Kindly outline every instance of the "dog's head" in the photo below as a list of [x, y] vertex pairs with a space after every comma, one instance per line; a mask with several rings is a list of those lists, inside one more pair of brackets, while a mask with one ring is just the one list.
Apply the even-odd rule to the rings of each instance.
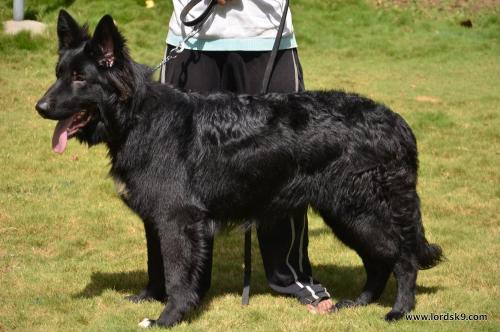
[[59, 41], [59, 58], [56, 68], [56, 81], [36, 104], [36, 109], [41, 116], [45, 118], [58, 121], [53, 134], [52, 145], [55, 152], [61, 153], [65, 150], [68, 139], [75, 137], [92, 145], [104, 141], [106, 135], [105, 120], [103, 114], [105, 107], [114, 101], [123, 101], [131, 97], [134, 91], [134, 83], [129, 74], [130, 61], [124, 39], [117, 29], [111, 16], [107, 15], [100, 20], [92, 37], [88, 32], [87, 25], [81, 26], [65, 11], [61, 10], [58, 17], [57, 30]]

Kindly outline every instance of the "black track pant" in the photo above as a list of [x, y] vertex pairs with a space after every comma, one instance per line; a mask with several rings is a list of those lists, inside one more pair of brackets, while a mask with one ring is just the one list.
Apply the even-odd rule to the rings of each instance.
[[[229, 91], [237, 93], [258, 94], [261, 88], [264, 74], [270, 52], [250, 51], [197, 51], [186, 49], [167, 64], [160, 73], [162, 83], [166, 83], [183, 89], [201, 92]], [[277, 292], [296, 296], [303, 303], [310, 303], [330, 296], [325, 288], [312, 278], [311, 266], [308, 256], [308, 227], [306, 211], [301, 211], [292, 216], [286, 216], [272, 227], [258, 227], [257, 232], [261, 253], [266, 274], [270, 287]], [[269, 85], [269, 92], [295, 92], [304, 90], [302, 71], [296, 49], [279, 50]], [[170, 51], [173, 47], [168, 45], [166, 52]]]

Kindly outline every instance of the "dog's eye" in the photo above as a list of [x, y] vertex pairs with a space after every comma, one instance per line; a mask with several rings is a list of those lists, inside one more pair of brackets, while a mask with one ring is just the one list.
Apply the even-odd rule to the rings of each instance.
[[72, 81], [75, 82], [81, 82], [85, 81], [85, 77], [81, 73], [74, 71], [72, 75]]

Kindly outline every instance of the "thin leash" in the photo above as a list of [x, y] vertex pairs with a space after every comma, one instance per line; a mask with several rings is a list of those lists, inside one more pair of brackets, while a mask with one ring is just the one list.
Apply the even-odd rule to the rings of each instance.
[[152, 70], [153, 73], [164, 66], [168, 62], [174, 59], [181, 53], [184, 51], [187, 41], [198, 33], [206, 20], [214, 10], [217, 0], [212, 0], [205, 10], [197, 17], [195, 19], [188, 21], [186, 18], [193, 7], [203, 0], [192, 0], [185, 6], [181, 12], [180, 17], [182, 23], [186, 26], [193, 27], [193, 28], [179, 44], [169, 52], [163, 60], [155, 67]]
[[[184, 7], [181, 13], [180, 18], [182, 22], [185, 26], [193, 26], [192, 30], [176, 47], [172, 49], [158, 65], [152, 69], [152, 73], [163, 67], [167, 63], [175, 58], [184, 51], [187, 41], [198, 33], [206, 20], [210, 15], [217, 4], [217, 0], [212, 0], [205, 10], [196, 18], [188, 22], [186, 18], [191, 9], [202, 0], [192, 0]], [[242, 297], [242, 304], [246, 306], [249, 304], [251, 273], [251, 245], [252, 223], [247, 221], [245, 229], [244, 244], [244, 275]], [[286, 0], [277, 34], [274, 43], [264, 74], [263, 83], [260, 91], [261, 95], [267, 93], [272, 72], [280, 45], [289, 6], [289, 0]]]

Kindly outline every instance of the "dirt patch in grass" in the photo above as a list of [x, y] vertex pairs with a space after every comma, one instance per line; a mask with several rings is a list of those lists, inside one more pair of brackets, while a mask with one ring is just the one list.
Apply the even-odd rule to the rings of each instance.
[[491, 10], [500, 11], [500, 0], [449, 0], [448, 1], [436, 0], [370, 0], [370, 2], [378, 6], [385, 7], [398, 7], [402, 8], [407, 7], [414, 6], [420, 9], [433, 9], [441, 11], [453, 12], [462, 11], [477, 13]]

